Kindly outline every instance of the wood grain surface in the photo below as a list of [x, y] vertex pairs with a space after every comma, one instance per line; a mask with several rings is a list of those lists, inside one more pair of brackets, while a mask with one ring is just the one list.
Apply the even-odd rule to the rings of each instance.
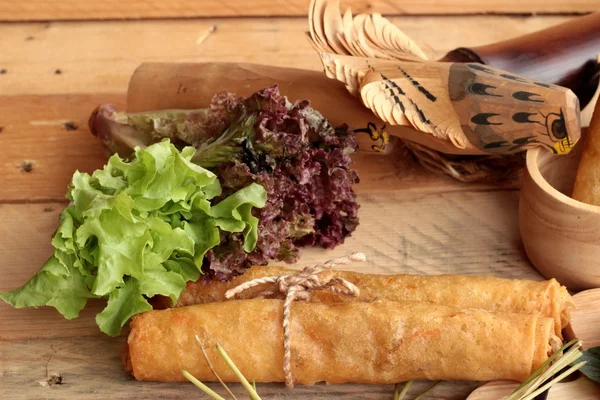
[[[161, 18], [225, 17], [259, 16], [304, 16], [311, 0], [254, 0], [250, 1], [240, 0], [172, 0], [167, 2], [158, 0], [57, 0], [50, 2], [42, 0], [0, 0], [0, 21], [46, 20], [83, 20]], [[519, 14], [536, 13], [580, 13], [593, 11], [600, 8], [600, 0], [573, 0], [569, 1], [551, 0], [532, 0], [528, 1], [508, 0], [477, 1], [471, 0], [447, 0], [443, 1], [425, 0], [392, 1], [378, 0], [342, 0], [343, 7], [350, 7], [356, 12], [366, 12], [375, 10], [382, 13], [405, 15], [443, 14], [515, 13]]]
[[[305, 18], [241, 18], [129, 21], [59, 22], [55, 19], [84, 19], [264, 15], [305, 15], [307, 2], [261, 1], [252, 2], [208, 0], [192, 4], [187, 0], [169, 2], [139, 1], [58, 0], [54, 2], [0, 0], [0, 20], [52, 20], [48, 22], [0, 23], [0, 255], [0, 290], [12, 289], [24, 283], [51, 254], [50, 238], [58, 223], [58, 214], [66, 204], [64, 197], [68, 183], [75, 170], [90, 172], [102, 166], [106, 159], [101, 146], [86, 128], [87, 116], [97, 104], [109, 102], [123, 108], [128, 80], [134, 69], [143, 61], [237, 61], [320, 69], [320, 62], [303, 35], [307, 27]], [[520, 241], [517, 217], [519, 183], [466, 185], [421, 169], [400, 147], [387, 157], [357, 154], [354, 158], [362, 179], [356, 190], [359, 194], [361, 225], [347, 242], [333, 251], [310, 249], [303, 252], [297, 268], [354, 251], [363, 250], [369, 259], [367, 263], [352, 265], [348, 268], [373, 273], [401, 273], [432, 274], [443, 273], [482, 274], [519, 278], [542, 279], [526, 258]], [[100, 334], [93, 317], [105, 304], [94, 300], [74, 321], [66, 321], [52, 308], [16, 310], [0, 303], [0, 399], [140, 399], [151, 398], [172, 399], [203, 398], [191, 384], [136, 383], [121, 369], [119, 352], [124, 338], [109, 338]], [[398, 25], [437, 56], [461, 45], [474, 46], [537, 30], [567, 20], [571, 15], [551, 16], [453, 16], [397, 17]], [[599, 1], [471, 2], [454, 0], [442, 4], [432, 1], [391, 2], [354, 0], [341, 2], [357, 11], [368, 9], [392, 14], [499, 12], [581, 12], [600, 7]], [[349, 399], [391, 399], [392, 386], [347, 385], [300, 387], [289, 393], [280, 385], [261, 385], [258, 392], [266, 399], [321, 399], [342, 397]], [[449, 382], [438, 386], [428, 398], [463, 400], [474, 387], [473, 383]], [[62, 376], [62, 384], [49, 387], [43, 383], [53, 374]], [[411, 391], [412, 399], [429, 384], [421, 381]], [[242, 394], [242, 388], [233, 384], [235, 393]]]
[[[116, 93], [125, 91], [130, 77], [136, 67], [144, 61], [183, 62], [204, 62], [208, 61], [245, 62], [318, 70], [322, 69], [318, 56], [309, 43], [304, 34], [309, 28], [306, 18], [230, 19], [142, 21], [71, 22], [27, 23], [0, 24], [0, 70], [6, 70], [0, 76], [0, 92], [3, 96], [30, 94]], [[396, 22], [406, 34], [418, 42], [435, 58], [443, 56], [446, 52], [461, 46], [475, 46], [498, 41], [545, 28], [569, 20], [571, 16], [526, 17], [521, 16], [429, 17], [397, 17]]]

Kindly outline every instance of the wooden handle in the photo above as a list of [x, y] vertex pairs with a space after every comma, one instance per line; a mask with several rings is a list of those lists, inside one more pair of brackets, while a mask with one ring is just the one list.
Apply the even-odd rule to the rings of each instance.
[[600, 102], [597, 102], [593, 114], [589, 128], [583, 137], [581, 147], [583, 145], [581, 159], [577, 171], [572, 196], [575, 200], [600, 207]]
[[570, 88], [579, 98], [582, 108], [590, 101], [596, 91], [599, 76], [597, 58], [600, 53], [600, 13], [594, 13], [584, 17], [572, 19], [571, 21], [520, 37], [484, 46], [472, 48], [459, 48], [446, 55], [442, 60], [457, 62], [479, 62], [537, 80]]
[[[385, 131], [391, 135], [415, 142], [441, 152], [453, 154], [467, 154], [454, 146], [451, 142], [436, 138], [431, 135], [403, 126], [388, 126], [383, 129], [384, 124], [340, 83], [326, 77], [324, 72], [240, 63], [147, 63], [141, 65], [134, 73], [130, 81], [128, 93], [128, 112], [135, 112], [179, 108], [183, 109], [200, 108], [208, 106], [214, 94], [224, 90], [234, 92], [242, 96], [247, 96], [260, 89], [277, 84], [282, 94], [286, 95], [290, 101], [309, 99], [313, 107], [327, 117], [333, 125], [347, 124], [352, 128], [366, 133], [357, 136], [360, 149], [364, 151], [377, 151], [376, 147], [382, 144], [381, 132]], [[470, 149], [468, 154], [483, 154], [479, 149]]]

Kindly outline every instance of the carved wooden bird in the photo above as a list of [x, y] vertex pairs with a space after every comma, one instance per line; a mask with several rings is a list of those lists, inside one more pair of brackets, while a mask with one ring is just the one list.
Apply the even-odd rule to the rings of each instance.
[[447, 141], [463, 154], [487, 153], [502, 154], [513, 153], [536, 146], [542, 146], [557, 154], [568, 153], [580, 137], [580, 109], [578, 99], [569, 89], [533, 80], [476, 63], [458, 63], [429, 61], [424, 51], [392, 22], [378, 14], [361, 14], [353, 16], [350, 9], [340, 16], [339, 0], [312, 0], [309, 10], [309, 39], [319, 54], [327, 76], [345, 84], [347, 89], [387, 125], [412, 127], [435, 140]]

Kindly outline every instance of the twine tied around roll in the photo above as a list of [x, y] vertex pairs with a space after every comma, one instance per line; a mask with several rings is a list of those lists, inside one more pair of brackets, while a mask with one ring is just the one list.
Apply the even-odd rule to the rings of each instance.
[[257, 298], [284, 296], [282, 324], [283, 328], [283, 344], [284, 348], [283, 369], [287, 388], [293, 388], [293, 377], [291, 372], [290, 317], [290, 309], [293, 301], [308, 301], [312, 292], [319, 290], [327, 290], [340, 295], [357, 297], [359, 293], [359, 288], [350, 282], [342, 278], [329, 276], [323, 279], [320, 274], [339, 265], [346, 265], [353, 261], [367, 261], [364, 253], [354, 253], [349, 256], [331, 260], [314, 266], [307, 266], [300, 272], [274, 276], [258, 278], [241, 284], [227, 291], [224, 297], [230, 299], [248, 289], [265, 284], [271, 284], [271, 286], [255, 296]]

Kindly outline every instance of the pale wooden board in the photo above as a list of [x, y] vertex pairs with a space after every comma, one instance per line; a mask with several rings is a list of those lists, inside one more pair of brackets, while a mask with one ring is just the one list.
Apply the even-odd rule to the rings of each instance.
[[[56, 0], [50, 2], [42, 0], [0, 0], [0, 20], [9, 21], [35, 20], [112, 19], [167, 18], [265, 16], [306, 16], [310, 0], [250, 0], [172, 0], [167, 2], [158, 0]], [[421, 15], [426, 14], [469, 14], [492, 13], [578, 13], [594, 11], [600, 7], [599, 0], [574, 0], [570, 1], [550, 0], [532, 0], [528, 1], [510, 0], [448, 0], [442, 1], [426, 0], [393, 1], [377, 0], [342, 0], [343, 9], [349, 6], [357, 12], [373, 11], [389, 14]]]
[[[0, 203], [15, 202], [64, 201], [67, 187], [71, 177], [75, 171], [90, 172], [104, 165], [106, 160], [100, 141], [93, 137], [87, 128], [87, 120], [94, 107], [101, 101], [111, 102], [118, 106], [124, 107], [124, 96], [48, 96], [0, 97], [0, 126], [4, 127], [0, 135], [0, 148], [4, 149], [0, 169], [3, 183], [0, 189]], [[68, 130], [65, 126], [66, 121], [77, 125], [77, 130]], [[29, 162], [32, 169], [27, 173], [25, 166]]]
[[[7, 71], [0, 75], [0, 91], [1, 95], [87, 93], [116, 93], [125, 91], [132, 72], [142, 61], [188, 61], [199, 62], [216, 61], [249, 62], [317, 70], [322, 69], [318, 56], [303, 35], [308, 28], [307, 18], [223, 19], [159, 21], [64, 22], [0, 24], [0, 68]], [[560, 16], [528, 17], [489, 16], [471, 17], [458, 16], [454, 17], [398, 17], [395, 22], [412, 38], [425, 46], [434, 57], [442, 57], [446, 52], [461, 46], [474, 46], [498, 41], [542, 29], [568, 20], [574, 17]], [[0, 108], [0, 124], [4, 112]], [[62, 74], [54, 73], [58, 68]]]
[[570, 328], [571, 338], [577, 337], [582, 340], [584, 349], [600, 346], [600, 289], [591, 289], [576, 294], [573, 298], [578, 308], [572, 312]]

